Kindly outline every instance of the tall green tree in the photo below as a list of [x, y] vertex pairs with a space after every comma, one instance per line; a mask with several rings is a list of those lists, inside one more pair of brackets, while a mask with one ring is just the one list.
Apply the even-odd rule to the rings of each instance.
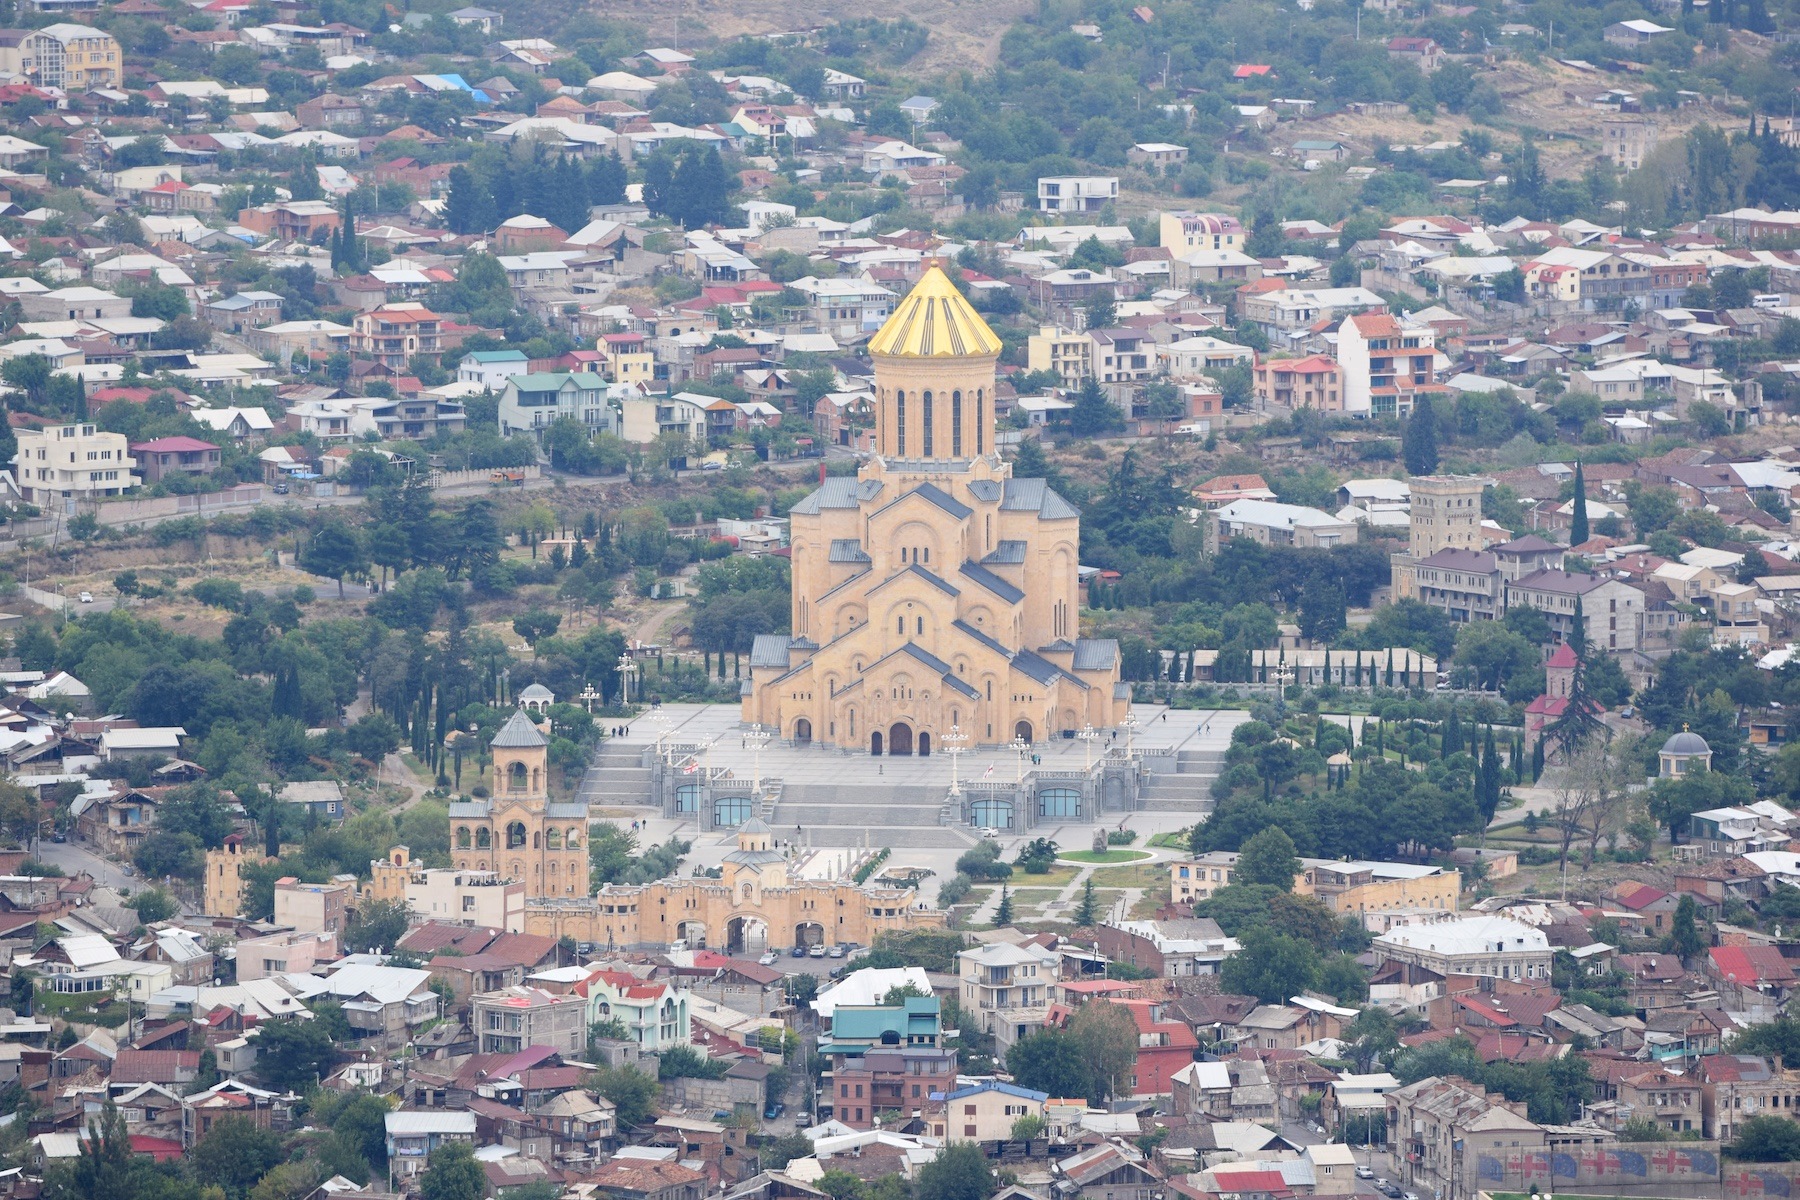
[[[1238, 885], [1266, 885], [1287, 892], [1292, 890], [1301, 865], [1293, 839], [1278, 826], [1269, 825], [1242, 844], [1233, 882]], [[1266, 743], [1273, 746], [1281, 743]]]
[[300, 555], [300, 564], [306, 571], [337, 581], [339, 598], [343, 597], [343, 582], [346, 575], [353, 575], [367, 569], [367, 560], [359, 535], [341, 520], [334, 518], [315, 532], [307, 547]]
[[1578, 546], [1589, 540], [1590, 535], [1583, 467], [1581, 462], [1577, 460], [1573, 483], [1573, 507], [1570, 530], [1570, 546]]
[[1404, 464], [1409, 475], [1418, 476], [1430, 475], [1436, 472], [1439, 462], [1437, 422], [1429, 396], [1422, 396], [1417, 401], [1403, 431], [1402, 448]]
[[[914, 1191], [917, 1200], [987, 1200], [999, 1186], [985, 1154], [977, 1143], [970, 1141], [954, 1141], [940, 1151], [936, 1157], [920, 1169]], [[442, 1200], [437, 1197], [426, 1196], [424, 1200]]]
[[482, 1165], [475, 1159], [473, 1146], [463, 1142], [445, 1142], [431, 1153], [426, 1171], [420, 1176], [419, 1187], [422, 1200], [484, 1200], [487, 1181]]

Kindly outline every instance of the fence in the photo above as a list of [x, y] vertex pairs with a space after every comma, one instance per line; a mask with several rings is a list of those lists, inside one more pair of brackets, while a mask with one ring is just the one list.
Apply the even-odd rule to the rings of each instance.
[[[496, 473], [496, 469], [473, 469], [456, 471], [435, 471], [428, 477], [428, 485], [433, 489], [443, 489], [474, 484], [491, 484]], [[503, 473], [526, 481], [537, 480], [541, 475], [540, 465], [533, 465], [504, 468]]]

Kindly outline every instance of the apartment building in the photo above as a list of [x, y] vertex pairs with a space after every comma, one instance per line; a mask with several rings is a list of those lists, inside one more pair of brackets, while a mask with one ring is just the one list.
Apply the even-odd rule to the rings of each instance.
[[1040, 177], [1037, 186], [1037, 207], [1040, 211], [1062, 213], [1080, 213], [1099, 212], [1118, 199], [1119, 191], [1119, 178], [1111, 176]]
[[30, 31], [6, 31], [0, 34], [0, 70], [26, 76], [33, 84], [75, 92], [118, 85], [122, 78], [123, 56], [118, 42], [103, 30], [80, 24], [61, 23]]
[[1348, 317], [1339, 328], [1338, 359], [1343, 371], [1344, 411], [1353, 415], [1408, 416], [1420, 396], [1447, 397], [1451, 389], [1437, 382], [1435, 363], [1435, 331], [1429, 326], [1404, 327], [1386, 313], [1365, 312]]
[[1161, 372], [1176, 381], [1190, 381], [1211, 378], [1240, 364], [1255, 364], [1256, 352], [1250, 347], [1208, 336], [1201, 335], [1182, 338], [1176, 341], [1154, 346], [1154, 353]]
[[1221, 214], [1179, 211], [1161, 213], [1159, 225], [1159, 246], [1177, 256], [1196, 250], [1235, 251], [1243, 249], [1244, 230], [1237, 218]]
[[1601, 575], [1564, 572], [1558, 569], [1544, 569], [1505, 583], [1504, 607], [1533, 607], [1544, 613], [1558, 642], [1568, 642], [1579, 609], [1584, 621], [1587, 646], [1612, 651], [1636, 650], [1640, 644], [1645, 595], [1629, 584]]
[[56, 501], [76, 501], [123, 494], [140, 482], [133, 472], [136, 465], [123, 434], [100, 431], [94, 424], [70, 424], [15, 431], [17, 448], [14, 459], [15, 477], [23, 500], [45, 507]]
[[284, 240], [311, 241], [341, 228], [342, 214], [336, 206], [324, 200], [278, 202], [240, 210], [237, 222], [246, 228]]
[[1088, 335], [1093, 344], [1092, 372], [1101, 384], [1125, 386], [1148, 382], [1153, 378], [1155, 362], [1151, 337], [1138, 330], [1127, 328], [1089, 330]]
[[1093, 375], [1094, 342], [1087, 332], [1072, 332], [1053, 325], [1044, 325], [1027, 339], [1027, 366], [1032, 372], [1056, 371], [1065, 387], [1078, 387], [1083, 380]]
[[1504, 612], [1503, 581], [1495, 555], [1489, 552], [1446, 548], [1418, 561], [1413, 568], [1417, 600], [1445, 610], [1454, 623], [1498, 619]]
[[1209, 514], [1205, 521], [1207, 553], [1216, 553], [1219, 547], [1234, 537], [1246, 537], [1263, 545], [1285, 545], [1299, 547], [1328, 547], [1355, 543], [1358, 539], [1358, 527], [1355, 522], [1342, 520], [1331, 514], [1312, 508], [1259, 500], [1237, 500]]
[[1460, 1077], [1431, 1077], [1385, 1093], [1387, 1148], [1400, 1185], [1414, 1192], [1450, 1200], [1467, 1200], [1485, 1185], [1480, 1169], [1480, 1158], [1504, 1159], [1523, 1151], [1543, 1151], [1548, 1145], [1545, 1129], [1527, 1118], [1525, 1103], [1508, 1101]]
[[1323, 354], [1297, 359], [1275, 359], [1257, 364], [1254, 373], [1254, 391], [1259, 408], [1281, 407], [1291, 409], [1310, 408], [1324, 412], [1343, 411], [1343, 369], [1337, 361]]
[[586, 1049], [588, 1000], [578, 995], [560, 995], [532, 986], [515, 986], [496, 991], [479, 993], [471, 997], [472, 1019], [479, 1054], [512, 1054], [530, 1047], [549, 1047], [568, 1055]]
[[397, 372], [407, 371], [412, 356], [420, 354], [437, 354], [441, 352], [441, 318], [429, 309], [414, 304], [393, 304], [355, 315], [350, 348], [355, 355], [372, 360]]
[[348, 926], [348, 914], [356, 894], [355, 876], [341, 876], [328, 883], [304, 883], [292, 876], [285, 876], [275, 883], [273, 916], [274, 924], [288, 927], [302, 933], [319, 932], [343, 933]]
[[520, 932], [524, 929], [525, 884], [505, 881], [494, 871], [425, 868], [412, 861], [408, 848], [395, 846], [385, 859], [372, 860], [369, 893], [375, 901], [404, 902], [414, 919], [456, 923], [474, 927]]
[[996, 942], [960, 952], [958, 958], [961, 1009], [967, 1019], [976, 1022], [983, 1031], [1006, 1036], [1007, 1044], [1040, 1027], [1054, 997], [1052, 992], [1060, 977], [1060, 954], [1032, 943], [1014, 945]]
[[1502, 916], [1478, 916], [1434, 924], [1400, 926], [1375, 938], [1372, 947], [1380, 962], [1395, 961], [1419, 966], [1442, 975], [1458, 974], [1516, 980], [1550, 979], [1553, 953], [1542, 930]]

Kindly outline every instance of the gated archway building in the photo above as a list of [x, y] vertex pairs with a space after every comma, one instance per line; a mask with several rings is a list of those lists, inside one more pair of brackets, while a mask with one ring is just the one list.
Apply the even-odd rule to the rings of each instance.
[[945, 913], [925, 906], [915, 889], [793, 878], [787, 855], [775, 846], [770, 826], [754, 816], [737, 828], [737, 849], [724, 856], [720, 878], [674, 877], [639, 886], [606, 884], [594, 898], [569, 899], [539, 898], [527, 901], [526, 931], [603, 947], [624, 948], [665, 945], [683, 939], [692, 947], [728, 948], [741, 941], [752, 926], [760, 926], [768, 947], [855, 942], [869, 946], [880, 932], [944, 926]]
[[742, 715], [795, 743], [819, 742], [884, 755], [933, 755], [954, 726], [974, 745], [1030, 742], [1091, 726], [1116, 727], [1129, 705], [1116, 641], [1080, 638], [1078, 580], [1079, 512], [1040, 479], [1016, 479], [994, 443], [994, 383], [1001, 342], [941, 270], [932, 267], [870, 342], [877, 402], [876, 452], [855, 478], [833, 477], [791, 509], [792, 633], [757, 637]]

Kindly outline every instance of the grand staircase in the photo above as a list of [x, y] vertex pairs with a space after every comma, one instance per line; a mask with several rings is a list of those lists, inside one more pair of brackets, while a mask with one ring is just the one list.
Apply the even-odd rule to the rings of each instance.
[[950, 817], [945, 810], [945, 788], [941, 785], [858, 783], [854, 786], [787, 782], [767, 818], [776, 835], [787, 839], [798, 825], [797, 841], [821, 848], [851, 848], [867, 845], [873, 849], [943, 848], [960, 849], [974, 845], [977, 839], [967, 831], [941, 823]]
[[1190, 813], [1197, 816], [1211, 814], [1214, 805], [1211, 792], [1213, 781], [1223, 772], [1223, 750], [1179, 750], [1175, 757], [1175, 771], [1151, 772], [1140, 790], [1140, 798], [1144, 810]]
[[579, 793], [580, 799], [595, 809], [616, 808], [642, 808], [652, 804], [652, 769], [643, 763], [647, 752], [643, 745], [622, 744], [607, 740], [602, 742], [583, 779]]

